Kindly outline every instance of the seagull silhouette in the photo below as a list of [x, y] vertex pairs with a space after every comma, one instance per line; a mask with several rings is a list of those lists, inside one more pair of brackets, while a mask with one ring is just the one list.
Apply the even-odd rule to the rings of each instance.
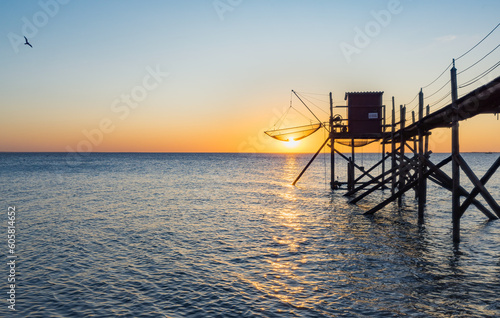
[[32, 48], [33, 48], [31, 44], [29, 43], [27, 38], [24, 36], [25, 40], [25, 43], [23, 44], [30, 46]]

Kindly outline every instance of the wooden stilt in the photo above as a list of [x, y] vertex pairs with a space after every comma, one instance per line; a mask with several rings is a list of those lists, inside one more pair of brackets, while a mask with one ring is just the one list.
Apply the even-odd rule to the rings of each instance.
[[[426, 179], [424, 176], [424, 164], [425, 160], [424, 155], [424, 142], [423, 138], [424, 132], [421, 123], [418, 131], [419, 135], [418, 140], [419, 140], [418, 145], [418, 191], [417, 189], [418, 196], [418, 222], [423, 224], [424, 220], [424, 211], [426, 200]], [[422, 88], [419, 94], [419, 123], [423, 122], [422, 121], [423, 115], [423, 103], [424, 101]]]
[[[427, 154], [429, 150], [428, 151], [429, 143], [429, 136], [430, 132], [426, 132], [425, 137], [425, 153]], [[430, 107], [428, 104], [426, 107], [426, 115], [427, 117], [430, 113]]]
[[338, 186], [337, 186], [335, 178], [335, 148], [334, 150], [335, 144], [335, 140], [334, 138], [335, 130], [333, 126], [333, 99], [331, 91], [329, 95], [330, 99], [330, 117], [329, 121], [330, 127], [330, 131], [331, 151], [330, 155], [331, 171], [331, 183], [330, 181], [331, 189], [333, 190], [337, 189]]
[[[385, 142], [382, 142], [382, 152], [381, 156], [383, 161], [382, 162], [382, 175], [385, 175], [385, 162], [386, 158], [385, 149]], [[386, 131], [386, 107], [384, 104], [383, 109], [383, 123], [382, 121], [383, 126], [382, 130], [384, 138], [381, 140], [385, 141]], [[381, 181], [382, 184], [385, 184], [384, 179], [386, 177], [383, 177]], [[382, 189], [385, 189], [385, 187], [382, 187]]]
[[453, 182], [452, 195], [452, 214], [453, 236], [453, 242], [458, 243], [460, 240], [460, 196], [459, 192], [460, 182], [460, 177], [459, 156], [460, 152], [459, 141], [459, 127], [458, 108], [456, 102], [458, 98], [455, 62], [453, 59], [453, 66], [451, 70], [451, 78], [452, 116], [452, 178]]
[[347, 173], [348, 181], [348, 191], [350, 191], [353, 189], [354, 175], [353, 177], [354, 164], [352, 158], [349, 158], [348, 165]]
[[395, 191], [396, 183], [396, 153], [395, 155], [396, 149], [394, 136], [396, 127], [395, 120], [395, 101], [393, 96], [392, 98], [392, 109], [391, 130], [391, 170], [393, 171], [391, 179], [391, 195], [394, 195]]
[[[403, 172], [403, 159], [405, 152], [405, 139], [404, 134], [405, 122], [405, 118], [406, 108], [402, 105], [400, 105], [400, 149], [401, 157], [399, 163], [399, 182], [398, 189], [401, 190], [397, 192], [399, 192], [404, 188], [405, 182], [405, 175]], [[402, 194], [404, 194], [404, 192], [403, 192], [397, 197], [398, 199], [398, 206], [401, 207], [402, 205]]]
[[[417, 138], [415, 137], [413, 137], [413, 149], [412, 149], [415, 155], [417, 155]], [[416, 112], [412, 111], [412, 123], [415, 124], [415, 113]]]

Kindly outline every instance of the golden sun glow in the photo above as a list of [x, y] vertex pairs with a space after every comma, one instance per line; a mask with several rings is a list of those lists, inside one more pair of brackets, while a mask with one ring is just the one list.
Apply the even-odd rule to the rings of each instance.
[[297, 141], [292, 138], [290, 138], [289, 141], [286, 142], [286, 146], [289, 148], [294, 148], [298, 145], [299, 141]]

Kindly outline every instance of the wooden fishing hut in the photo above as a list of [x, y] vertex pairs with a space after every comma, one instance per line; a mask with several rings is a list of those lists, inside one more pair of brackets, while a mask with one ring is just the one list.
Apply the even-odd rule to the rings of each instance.
[[[364, 167], [357, 164], [355, 158], [355, 148], [364, 146], [383, 138], [385, 131], [385, 107], [382, 102], [383, 92], [345, 92], [346, 106], [336, 106], [335, 108], [347, 107], [347, 119], [343, 120], [339, 115], [333, 115], [334, 104], [331, 100], [330, 107], [331, 112], [330, 121], [330, 135], [331, 161], [331, 188], [334, 190], [346, 185], [348, 190], [352, 190], [364, 177], [369, 176], [373, 169], [366, 171]], [[344, 182], [336, 180], [335, 169], [335, 153], [348, 162], [347, 169], [347, 181]], [[351, 157], [348, 157], [335, 149], [335, 143], [341, 144], [351, 148]], [[357, 177], [355, 171], [358, 170], [362, 174]], [[384, 160], [382, 160], [383, 169], [385, 169]]]

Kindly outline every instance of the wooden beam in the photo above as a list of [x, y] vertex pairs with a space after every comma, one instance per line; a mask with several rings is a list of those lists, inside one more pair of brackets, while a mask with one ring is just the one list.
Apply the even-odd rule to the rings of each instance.
[[[384, 183], [388, 182], [391, 180], [386, 180], [383, 182], [381, 182], [376, 185], [368, 190], [357, 197], [349, 201], [349, 203], [354, 204], [355, 204], [365, 197], [367, 196], [384, 185]], [[385, 173], [380, 176], [378, 177], [382, 177], [386, 174]]]
[[310, 165], [321, 151], [326, 144], [330, 139], [330, 137], [328, 137], [321, 146], [301, 172], [291, 185], [295, 185], [301, 177], [306, 170], [307, 170]]
[[[411, 151], [412, 152], [415, 154], [416, 154], [416, 149], [411, 146], [407, 143], [406, 142], [406, 147], [408, 147]], [[410, 141], [412, 140], [407, 140]]]
[[496, 201], [491, 195], [488, 190], [484, 187], [483, 183], [479, 180], [472, 170], [468, 165], [461, 155], [458, 155], [458, 162], [460, 166], [470, 180], [479, 191], [480, 193], [496, 214], [500, 217], [500, 207]]
[[[365, 214], [370, 215], [375, 213], [396, 199], [400, 197], [406, 192], [412, 188], [417, 184], [418, 180], [415, 180], [396, 192], [394, 195], [392, 195], [388, 198], [373, 208], [363, 214]], [[434, 166], [438, 169], [451, 161], [451, 157], [448, 157], [436, 165]], [[426, 178], [429, 174], [430, 176], [430, 171], [426, 171], [424, 175]]]
[[[373, 184], [376, 180], [373, 180], [373, 182], [369, 182], [365, 183], [357, 188], [352, 190], [345, 194], [344, 195], [344, 196], [348, 196], [353, 194], [365, 188], [369, 185]], [[349, 203], [353, 203], [353, 204], [357, 202], [367, 195], [363, 194], [349, 201]], [[383, 178], [384, 176], [389, 174], [392, 173], [392, 168], [391, 170], [385, 172], [377, 177], [375, 178], [378, 179]], [[384, 181], [386, 182], [380, 182], [375, 185], [374, 188], [380, 188], [384, 183], [389, 182], [391, 181], [389, 180]], [[393, 168], [393, 169], [397, 169], [397, 167]]]
[[363, 214], [368, 215], [369, 215], [373, 214], [387, 205], [396, 199], [401, 197], [404, 193], [413, 188], [417, 183], [417, 181], [413, 181], [413, 182], [406, 185], [401, 189], [399, 189], [396, 193], [380, 203], [373, 208]]
[[[336, 149], [335, 148], [335, 152], [338, 154], [344, 159], [349, 162], [352, 161], [348, 158], [343, 154]], [[355, 167], [362, 172], [364, 172], [364, 171], [361, 167], [354, 163], [354, 167]], [[368, 173], [368, 174], [366, 175], [372, 179], [376, 178], [374, 177]]]
[[[453, 182], [451, 177], [450, 177], [430, 161], [426, 161], [427, 166], [428, 165], [431, 172], [434, 176], [437, 179], [441, 182], [440, 185], [449, 191], [453, 191]], [[494, 214], [490, 211], [480, 202], [474, 199], [472, 202], [479, 210], [489, 218], [496, 218]], [[466, 197], [470, 195], [464, 188], [460, 186], [458, 190], [460, 195]], [[451, 160], [451, 156], [446, 159]]]
[[[500, 166], [500, 155], [494, 163], [480, 180], [481, 184], [486, 185], [486, 184]], [[460, 210], [461, 208], [461, 215], [465, 214], [464, 213], [470, 205], [475, 197], [480, 191], [478, 187], [475, 187], [471, 192], [470, 194], [462, 204]], [[496, 217], [495, 217], [491, 219], [496, 219]]]
[[[471, 204], [473, 204], [484, 214], [490, 219], [497, 219], [497, 217], [490, 211], [480, 202], [475, 199], [471, 199]], [[452, 191], [452, 187], [451, 183], [447, 183], [440, 180], [432, 176], [430, 176], [426, 177], [431, 181], [442, 187], [447, 190]], [[462, 194], [464, 194], [464, 196], [466, 196], [466, 192]]]
[[[363, 173], [363, 174], [356, 179], [355, 182], [356, 183], [362, 179], [365, 176], [381, 164], [390, 156], [388, 155], [384, 157], [377, 163], [368, 170], [364, 172]], [[383, 171], [384, 173], [384, 170]]]

